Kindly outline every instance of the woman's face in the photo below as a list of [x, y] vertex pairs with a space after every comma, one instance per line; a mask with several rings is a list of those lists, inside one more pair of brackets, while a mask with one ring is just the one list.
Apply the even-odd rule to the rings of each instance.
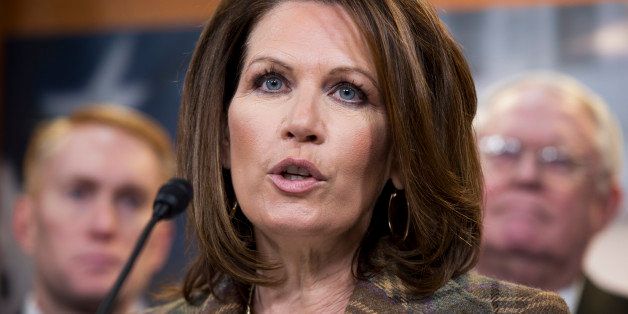
[[361, 237], [368, 225], [374, 204], [382, 188], [391, 175], [390, 143], [385, 106], [381, 103], [377, 78], [371, 55], [360, 32], [347, 13], [341, 7], [310, 2], [286, 2], [269, 11], [259, 22], [250, 35], [238, 88], [228, 110], [229, 133], [227, 155], [223, 158], [224, 166], [231, 169], [232, 180], [238, 202], [247, 218], [254, 224], [257, 234], [294, 237], [338, 236]]

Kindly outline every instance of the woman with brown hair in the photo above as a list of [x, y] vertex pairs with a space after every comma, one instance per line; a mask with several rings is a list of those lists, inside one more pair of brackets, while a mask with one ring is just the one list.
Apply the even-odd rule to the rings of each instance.
[[415, 0], [369, 0], [301, 1], [232, 0], [221, 2], [199, 40], [187, 74], [179, 123], [178, 145], [180, 174], [190, 179], [196, 193], [188, 219], [195, 234], [199, 252], [186, 277], [182, 289], [183, 299], [158, 309], [162, 311], [203, 312], [423, 312], [427, 311], [464, 312], [512, 311], [523, 309], [535, 311], [567, 311], [563, 302], [556, 295], [496, 281], [467, 273], [476, 263], [481, 231], [481, 176], [472, 129], [476, 100], [473, 81], [462, 53], [429, 4]]

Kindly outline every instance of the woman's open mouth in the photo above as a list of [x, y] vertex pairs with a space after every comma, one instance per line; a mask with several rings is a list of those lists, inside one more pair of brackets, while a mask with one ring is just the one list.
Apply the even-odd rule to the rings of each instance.
[[286, 158], [271, 169], [269, 173], [271, 180], [278, 189], [284, 192], [292, 194], [300, 194], [308, 192], [316, 187], [321, 182], [326, 180], [314, 164], [304, 159]]
[[305, 168], [300, 167], [293, 165], [289, 165], [283, 173], [282, 171], [282, 176], [286, 179], [294, 181], [295, 180], [302, 180], [306, 178], [312, 177], [309, 171]]

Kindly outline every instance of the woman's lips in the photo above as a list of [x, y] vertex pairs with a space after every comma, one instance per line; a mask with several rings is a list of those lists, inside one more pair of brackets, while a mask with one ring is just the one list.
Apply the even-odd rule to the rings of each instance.
[[299, 194], [308, 192], [318, 186], [321, 182], [326, 180], [326, 177], [318, 170], [314, 164], [304, 159], [286, 158], [273, 167], [269, 172], [269, 176], [271, 180], [278, 189], [284, 192], [294, 194]]
[[323, 181], [319, 181], [312, 177], [308, 177], [303, 179], [295, 180], [291, 180], [286, 178], [282, 175], [274, 174], [270, 174], [270, 179], [278, 189], [284, 192], [296, 194], [306, 193], [316, 187], [318, 183]]

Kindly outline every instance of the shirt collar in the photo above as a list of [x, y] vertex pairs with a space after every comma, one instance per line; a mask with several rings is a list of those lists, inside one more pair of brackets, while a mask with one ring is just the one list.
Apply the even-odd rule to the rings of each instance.
[[571, 313], [576, 313], [579, 301], [583, 290], [584, 283], [585, 282], [581, 279], [575, 281], [570, 285], [564, 288], [557, 291], [561, 297], [565, 300], [569, 308]]
[[[37, 303], [33, 293], [32, 292], [27, 294], [24, 300], [23, 306], [23, 310], [22, 314], [44, 314]], [[142, 300], [138, 300], [131, 305], [130, 311], [134, 313], [138, 313], [142, 312], [147, 309], [146, 303]]]

